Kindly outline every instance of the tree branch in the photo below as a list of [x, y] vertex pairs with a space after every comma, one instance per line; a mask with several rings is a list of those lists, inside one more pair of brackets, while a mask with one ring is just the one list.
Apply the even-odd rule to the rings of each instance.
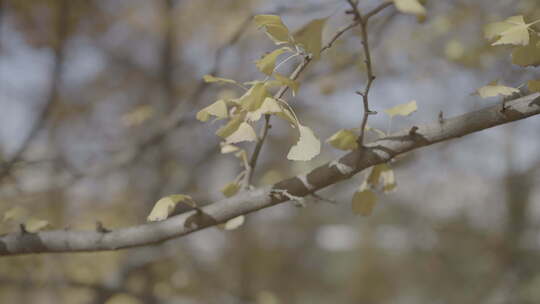
[[174, 238], [180, 237], [217, 224], [238, 216], [243, 215], [287, 201], [290, 195], [302, 197], [328, 186], [349, 178], [366, 168], [386, 162], [398, 155], [426, 146], [464, 136], [479, 131], [540, 114], [540, 93], [535, 93], [517, 99], [506, 101], [504, 109], [501, 103], [456, 117], [441, 120], [437, 119], [431, 124], [415, 126], [414, 132], [410, 132], [411, 127], [368, 144], [362, 149], [353, 151], [331, 162], [322, 165], [306, 174], [284, 180], [276, 184], [241, 193], [235, 196], [203, 207], [202, 212], [190, 211], [160, 222], [150, 223], [116, 230], [111, 232], [59, 230], [34, 233], [22, 232], [12, 233], [0, 237], [0, 256], [16, 255], [37, 253], [100, 251], [115, 250], [156, 244]]

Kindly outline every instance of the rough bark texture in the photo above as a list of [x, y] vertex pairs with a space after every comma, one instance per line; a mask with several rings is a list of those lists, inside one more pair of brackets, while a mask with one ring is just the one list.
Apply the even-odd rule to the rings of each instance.
[[504, 106], [499, 104], [459, 116], [424, 125], [413, 126], [367, 145], [364, 149], [353, 151], [331, 162], [325, 164], [303, 175], [284, 180], [276, 184], [241, 193], [233, 197], [216, 202], [202, 208], [202, 212], [192, 211], [175, 216], [163, 221], [120, 229], [110, 232], [101, 230], [89, 231], [59, 230], [30, 233], [23, 231], [6, 235], [0, 237], [0, 256], [36, 253], [99, 251], [114, 250], [154, 244], [185, 235], [226, 221], [232, 218], [288, 201], [289, 197], [283, 193], [301, 197], [348, 178], [367, 168], [387, 161], [396, 156], [418, 148], [460, 137], [489, 128], [540, 114], [540, 93], [536, 93], [505, 102]]

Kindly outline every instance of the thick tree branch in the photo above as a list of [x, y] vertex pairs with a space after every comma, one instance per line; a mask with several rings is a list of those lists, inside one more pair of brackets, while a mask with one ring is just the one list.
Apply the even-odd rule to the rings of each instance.
[[60, 230], [35, 233], [21, 232], [0, 236], [0, 256], [16, 255], [34, 253], [98, 251], [114, 250], [156, 244], [166, 240], [183, 236], [199, 230], [213, 226], [235, 217], [273, 206], [288, 200], [287, 194], [302, 197], [335, 183], [349, 178], [366, 168], [388, 161], [398, 155], [426, 146], [460, 137], [493, 127], [540, 114], [540, 93], [535, 93], [520, 98], [505, 102], [505, 107], [499, 104], [444, 120], [435, 119], [434, 123], [416, 126], [401, 131], [366, 145], [364, 149], [353, 151], [331, 162], [325, 164], [304, 175], [284, 180], [276, 184], [245, 192], [202, 208], [202, 212], [190, 211], [163, 221], [125, 228], [110, 232]]

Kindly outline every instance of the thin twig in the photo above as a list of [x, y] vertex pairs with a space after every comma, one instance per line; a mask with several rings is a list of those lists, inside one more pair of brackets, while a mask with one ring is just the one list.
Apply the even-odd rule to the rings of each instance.
[[377, 14], [387, 7], [393, 5], [390, 2], [382, 4], [364, 15], [363, 16], [358, 8], [355, 0], [347, 0], [351, 7], [351, 12], [360, 25], [361, 35], [361, 39], [364, 55], [364, 61], [366, 65], [366, 71], [367, 81], [363, 91], [357, 91], [356, 93], [362, 97], [364, 111], [360, 128], [360, 134], [358, 140], [359, 144], [363, 146], [365, 130], [369, 116], [378, 113], [369, 109], [369, 95], [373, 82], [376, 77], [373, 72], [372, 61], [369, 44], [368, 25], [369, 19]]

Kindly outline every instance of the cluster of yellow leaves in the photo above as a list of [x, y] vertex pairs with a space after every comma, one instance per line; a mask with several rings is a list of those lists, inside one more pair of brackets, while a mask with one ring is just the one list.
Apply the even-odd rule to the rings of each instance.
[[[523, 15], [516, 15], [508, 18], [502, 21], [488, 24], [484, 30], [484, 35], [488, 40], [493, 41], [491, 45], [510, 45], [514, 47], [512, 54], [512, 62], [517, 65], [524, 67], [540, 65], [540, 35], [531, 28], [533, 24], [540, 22], [540, 19], [530, 23], [526, 23]], [[504, 96], [509, 96], [520, 91], [516, 88], [510, 87], [498, 84], [498, 82], [494, 81], [485, 86], [478, 89], [476, 93], [483, 98], [493, 97], [501, 95]], [[528, 82], [528, 87], [530, 91], [535, 92], [539, 91], [537, 82], [533, 80]]]
[[[279, 16], [271, 15], [256, 15], [254, 20], [258, 28], [263, 29], [269, 38], [280, 47], [266, 54], [255, 62], [256, 67], [267, 76], [265, 80], [243, 83], [249, 88], [238, 98], [220, 99], [199, 111], [196, 116], [198, 120], [205, 122], [215, 116], [215, 120], [228, 119], [226, 123], [215, 133], [223, 139], [222, 147], [227, 147], [222, 153], [232, 152], [231, 149], [235, 150], [237, 156], [244, 158], [246, 154], [244, 150], [232, 145], [244, 142], [250, 142], [258, 140], [253, 124], [257, 122], [265, 115], [274, 115], [284, 119], [299, 131], [299, 140], [290, 150], [287, 157], [291, 160], [298, 160], [305, 161], [311, 159], [320, 153], [320, 142], [309, 127], [302, 125], [288, 103], [284, 100], [272, 97], [270, 93], [273, 87], [289, 87], [295, 95], [299, 88], [299, 83], [295, 80], [280, 74], [276, 70], [279, 64], [275, 64], [281, 54], [293, 53], [290, 58], [301, 54], [296, 50], [303, 50], [301, 55], [317, 58], [321, 50], [322, 32], [326, 19], [315, 19], [304, 26], [297, 32], [292, 34]], [[206, 82], [232, 84], [243, 87], [234, 80], [207, 75], [203, 77]], [[275, 79], [267, 79], [272, 76]]]

